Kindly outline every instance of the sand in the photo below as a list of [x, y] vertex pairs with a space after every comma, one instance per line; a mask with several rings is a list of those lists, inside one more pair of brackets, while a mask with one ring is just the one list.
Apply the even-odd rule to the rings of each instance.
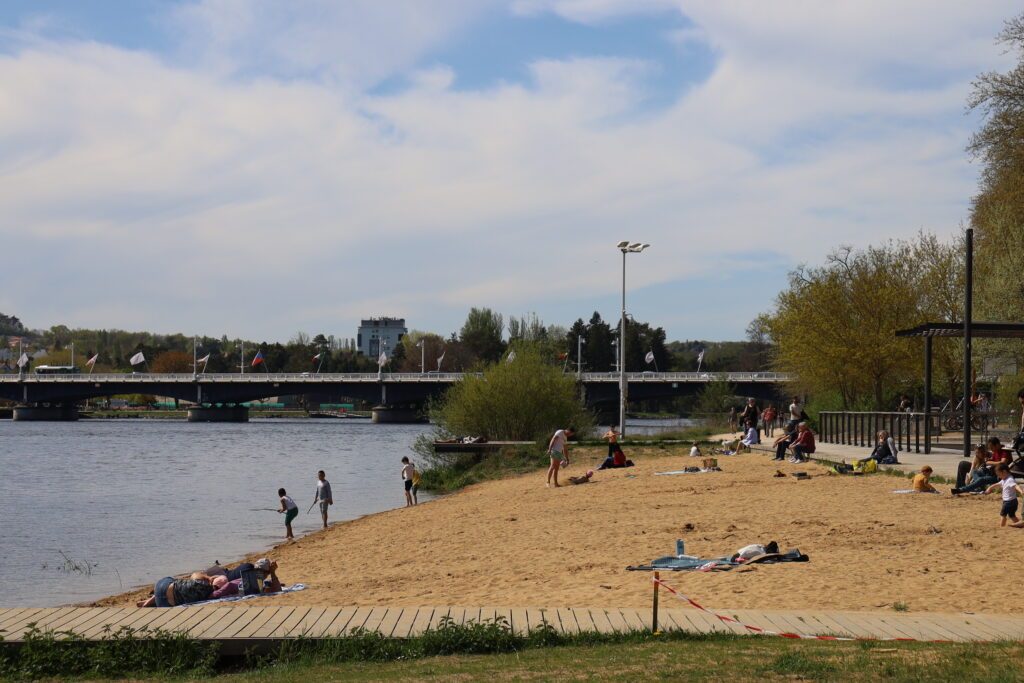
[[[748, 543], [777, 541], [782, 549], [797, 548], [810, 556], [811, 562], [758, 566], [718, 573], [669, 573], [667, 580], [710, 608], [879, 610], [903, 602], [913, 611], [1009, 612], [1013, 607], [991, 579], [1011, 576], [1024, 558], [1024, 529], [998, 528], [999, 495], [952, 498], [946, 488], [943, 495], [893, 495], [892, 490], [909, 487], [909, 481], [895, 476], [830, 476], [822, 466], [776, 463], [761, 453], [718, 458], [723, 472], [654, 477], [654, 473], [695, 464], [681, 450], [627, 449], [635, 468], [597, 472], [591, 484], [548, 489], [542, 472], [482, 484], [414, 508], [400, 508], [341, 524], [262, 553], [278, 561], [283, 582], [305, 582], [307, 591], [257, 600], [275, 605], [397, 605], [646, 607], [651, 601], [651, 573], [625, 571], [625, 567], [672, 553], [676, 538], [685, 539], [687, 553], [710, 557], [729, 555]], [[603, 449], [579, 450], [568, 473], [579, 474], [603, 459]], [[101, 605], [128, 604], [139, 597], [139, 591], [96, 602]], [[809, 471], [812, 479], [774, 478], [775, 471]]]

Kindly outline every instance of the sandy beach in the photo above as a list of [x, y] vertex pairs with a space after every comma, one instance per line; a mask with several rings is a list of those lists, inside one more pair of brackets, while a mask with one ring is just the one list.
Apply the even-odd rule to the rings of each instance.
[[[710, 558], [730, 554], [748, 543], [777, 541], [782, 549], [797, 548], [810, 556], [810, 562], [755, 566], [727, 572], [670, 574], [666, 579], [707, 606], [732, 608], [880, 610], [902, 602], [912, 611], [1007, 612], [1009, 607], [1001, 591], [978, 589], [978, 582], [1009, 574], [1024, 558], [1024, 530], [998, 528], [999, 495], [952, 498], [945, 487], [943, 495], [896, 495], [892, 491], [909, 487], [909, 480], [891, 476], [831, 476], [822, 466], [776, 463], [762, 453], [718, 458], [723, 472], [661, 476], [654, 473], [696, 464], [680, 447], [628, 449], [637, 467], [597, 472], [592, 484], [546, 489], [543, 471], [478, 485], [416, 508], [401, 508], [344, 523], [262, 553], [278, 561], [283, 582], [305, 582], [307, 591], [259, 600], [281, 605], [645, 606], [651, 602], [651, 573], [625, 571], [625, 567], [672, 553], [677, 537], [685, 540], [688, 553]], [[601, 462], [604, 449], [577, 449], [569, 474], [579, 474]], [[136, 591], [93, 603], [100, 605], [130, 604], [144, 592]], [[808, 471], [810, 480], [772, 476], [777, 472]]]

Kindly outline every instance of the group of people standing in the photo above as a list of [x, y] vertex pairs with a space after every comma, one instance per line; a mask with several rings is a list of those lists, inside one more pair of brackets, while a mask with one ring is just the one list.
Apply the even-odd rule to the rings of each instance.
[[765, 438], [773, 437], [775, 428], [781, 424], [785, 425], [786, 431], [792, 431], [800, 421], [804, 421], [808, 419], [799, 397], [793, 396], [787, 410], [781, 412], [773, 403], [769, 403], [762, 411], [758, 406], [754, 398], [748, 398], [745, 405], [739, 410], [734, 407], [730, 408], [729, 417], [731, 431], [743, 430], [745, 434], [751, 427], [763, 432]]

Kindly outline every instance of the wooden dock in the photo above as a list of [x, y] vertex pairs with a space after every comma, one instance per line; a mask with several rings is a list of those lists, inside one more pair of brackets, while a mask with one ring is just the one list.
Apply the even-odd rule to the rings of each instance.
[[[102, 639], [105, 634], [124, 628], [154, 631], [185, 632], [195, 639], [219, 641], [225, 654], [270, 646], [288, 639], [341, 637], [362, 629], [396, 639], [414, 636], [439, 626], [447, 617], [457, 624], [478, 623], [503, 618], [516, 634], [524, 634], [546, 624], [564, 635], [582, 632], [617, 633], [651, 629], [650, 609], [614, 608], [391, 607], [278, 607], [267, 604], [247, 606], [221, 604], [180, 608], [0, 608], [0, 634], [5, 642], [17, 644], [32, 625], [44, 631], [72, 632], [86, 639]], [[1006, 615], [840, 612], [816, 610], [787, 611], [719, 610], [720, 614], [752, 626], [778, 632], [874, 639], [910, 639], [930, 641], [975, 641], [1024, 640], [1024, 617]], [[723, 622], [696, 609], [674, 608], [659, 610], [659, 630], [700, 634], [723, 633], [750, 635], [742, 626]]]

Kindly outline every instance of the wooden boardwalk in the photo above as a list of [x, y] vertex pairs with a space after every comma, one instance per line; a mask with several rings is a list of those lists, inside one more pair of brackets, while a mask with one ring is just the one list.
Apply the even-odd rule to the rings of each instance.
[[[652, 623], [650, 609], [612, 608], [388, 607], [277, 607], [266, 603], [252, 606], [217, 605], [176, 608], [20, 608], [0, 609], [0, 634], [7, 643], [18, 643], [32, 624], [43, 631], [72, 632], [87, 639], [98, 639], [123, 627], [139, 630], [185, 632], [194, 638], [219, 641], [241, 651], [250, 646], [303, 637], [319, 638], [344, 636], [362, 628], [394, 639], [413, 636], [440, 625], [448, 617], [457, 625], [504, 618], [513, 631], [520, 635], [546, 624], [564, 634], [587, 632], [614, 633], [649, 629]], [[769, 631], [858, 638], [963, 641], [1024, 640], [1024, 616], [976, 614], [834, 612], [817, 610], [791, 611], [719, 610], [720, 614]], [[662, 631], [683, 631], [700, 634], [721, 633], [748, 634], [740, 625], [725, 623], [699, 610], [671, 608], [659, 611], [659, 625]]]

